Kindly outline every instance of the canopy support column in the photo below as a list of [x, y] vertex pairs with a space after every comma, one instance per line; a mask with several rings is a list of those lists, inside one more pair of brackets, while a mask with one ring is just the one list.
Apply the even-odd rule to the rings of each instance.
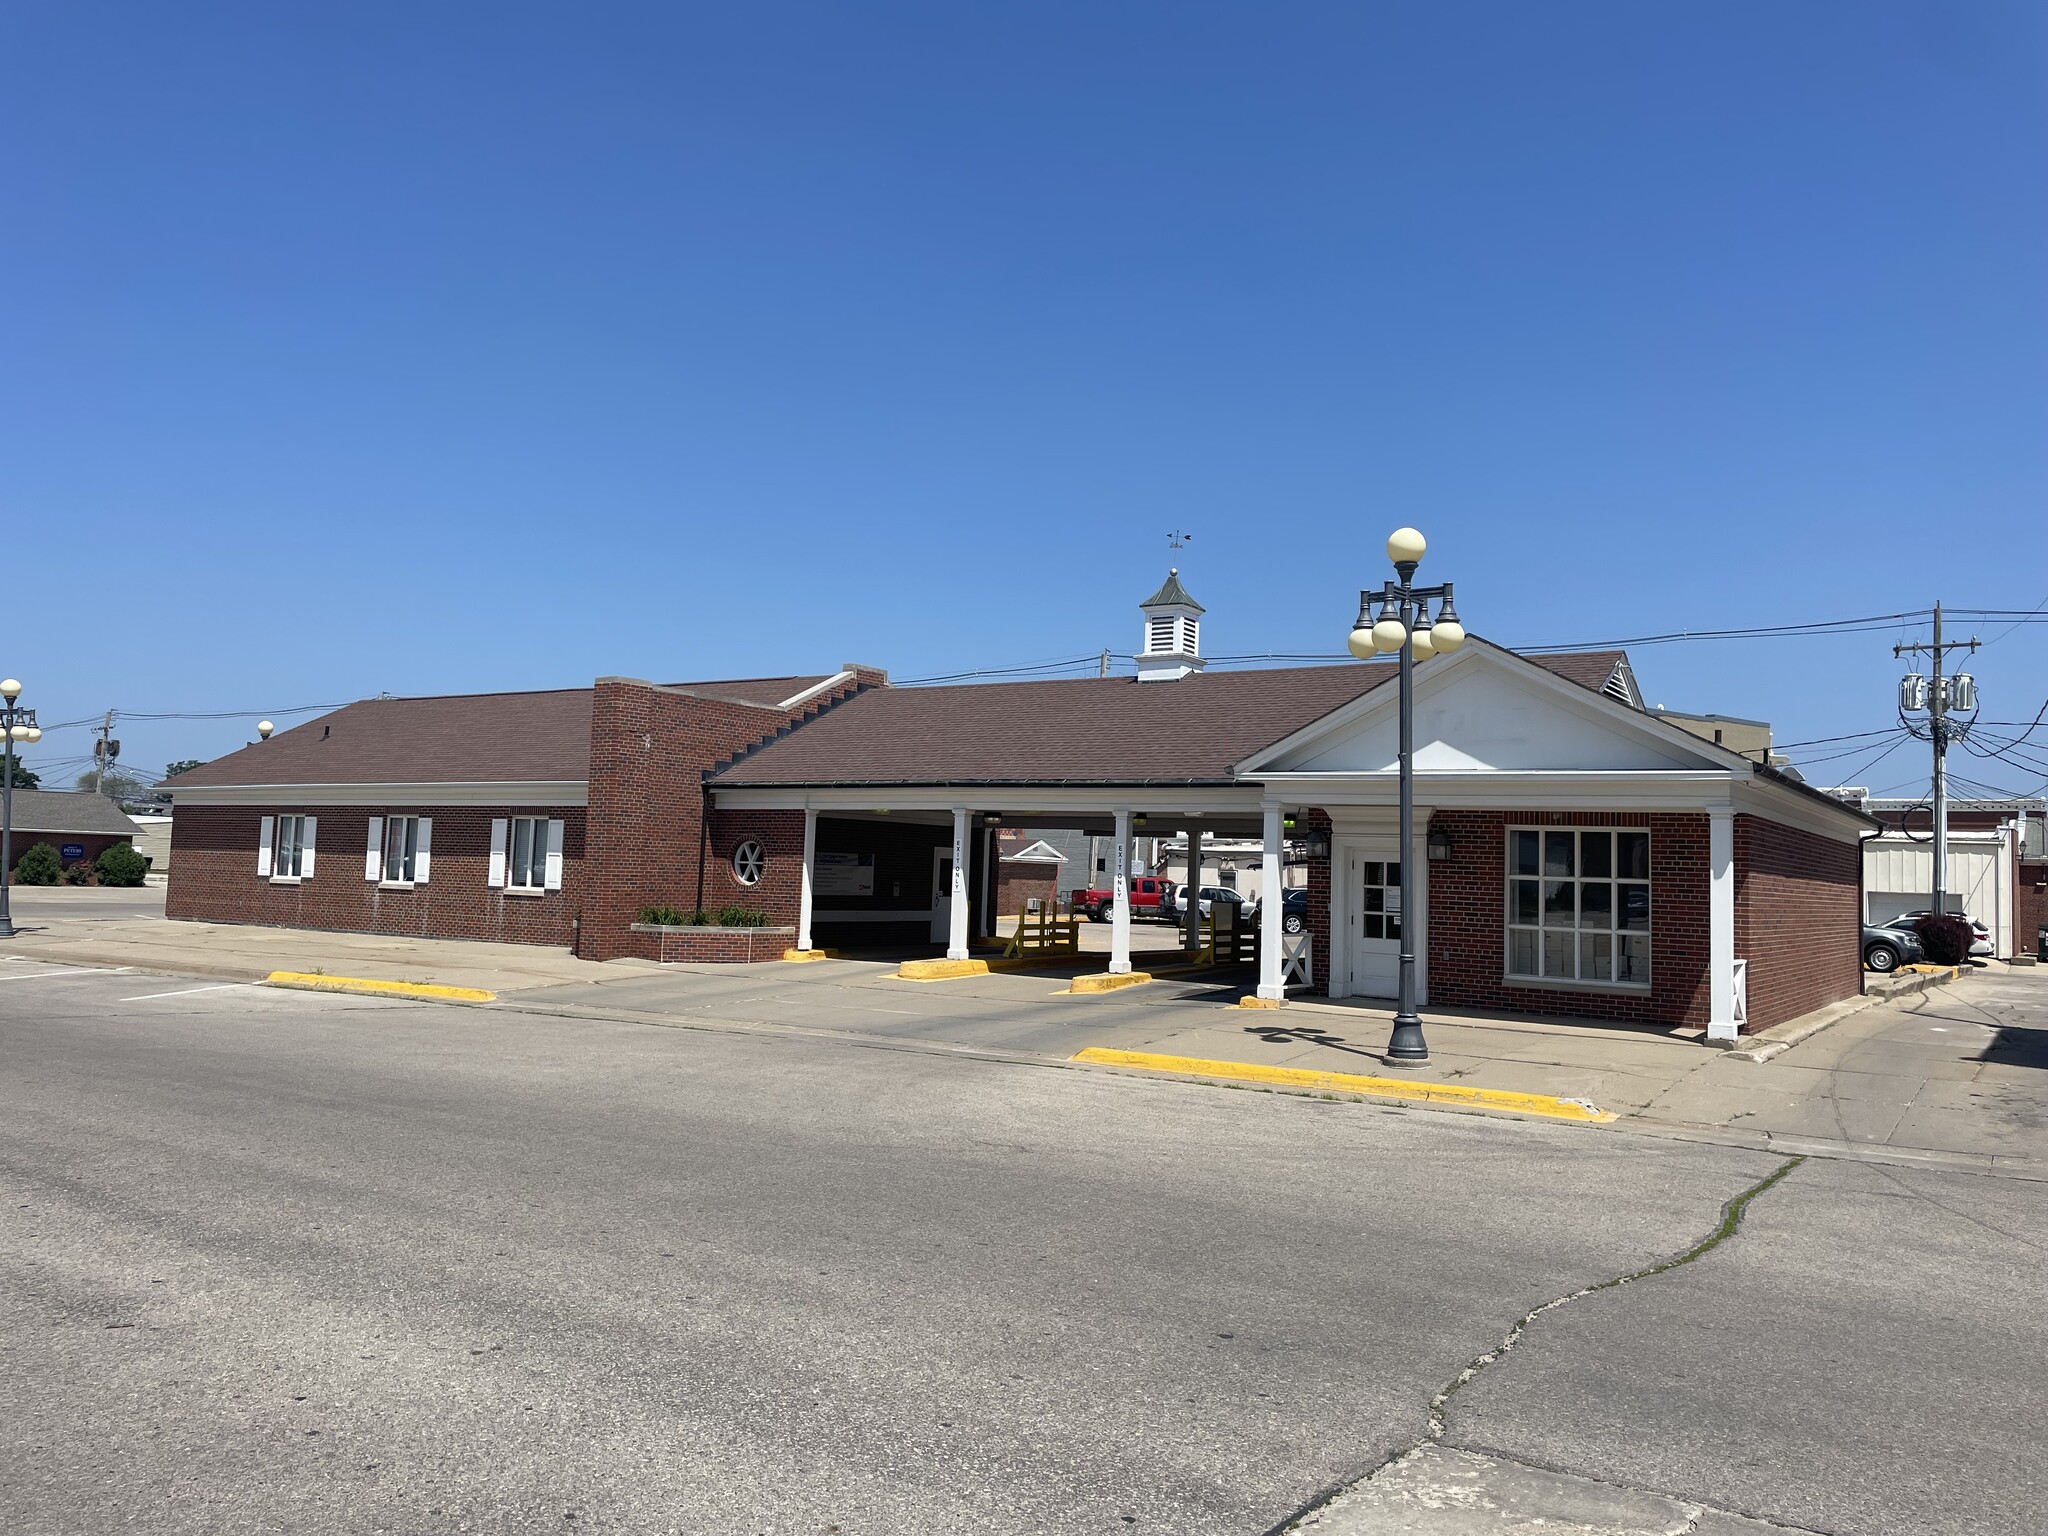
[[968, 858], [970, 849], [970, 808], [954, 806], [949, 924], [948, 959], [963, 960], [970, 957], [969, 944]]
[[1260, 929], [1258, 998], [1284, 1002], [1284, 896], [1282, 879], [1284, 856], [1282, 808], [1276, 804], [1263, 805], [1262, 851], [1259, 916]]
[[1111, 955], [1107, 971], [1113, 975], [1131, 973], [1129, 873], [1132, 852], [1131, 811], [1128, 807], [1114, 810], [1114, 829], [1115, 851], [1112, 890], [1113, 905], [1112, 911]]

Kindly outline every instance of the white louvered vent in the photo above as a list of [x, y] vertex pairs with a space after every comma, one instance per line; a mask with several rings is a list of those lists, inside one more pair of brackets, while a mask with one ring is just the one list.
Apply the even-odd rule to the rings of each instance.
[[1171, 616], [1154, 616], [1148, 621], [1146, 649], [1149, 654], [1170, 654], [1176, 650], [1176, 632], [1179, 621]]

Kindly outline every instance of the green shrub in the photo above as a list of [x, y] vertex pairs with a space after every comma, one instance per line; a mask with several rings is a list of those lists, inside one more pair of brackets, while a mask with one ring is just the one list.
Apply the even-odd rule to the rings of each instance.
[[143, 885], [148, 868], [148, 861], [127, 844], [115, 844], [101, 854], [94, 865], [99, 885], [113, 887], [138, 887]]
[[659, 926], [713, 926], [733, 928], [767, 927], [768, 919], [765, 913], [731, 904], [715, 911], [685, 910], [663, 906], [651, 906], [640, 909], [639, 921], [644, 924]]
[[61, 883], [66, 886], [85, 887], [95, 884], [94, 870], [92, 865], [81, 859], [62, 866]]
[[25, 886], [51, 886], [59, 883], [63, 868], [58, 849], [49, 843], [38, 843], [31, 846], [19, 859], [14, 869], [13, 884]]

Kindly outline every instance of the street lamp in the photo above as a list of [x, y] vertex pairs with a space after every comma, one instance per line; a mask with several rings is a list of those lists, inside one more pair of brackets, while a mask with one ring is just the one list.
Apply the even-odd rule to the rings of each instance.
[[[1428, 547], [1423, 534], [1405, 526], [1388, 537], [1387, 552], [1400, 580], [1386, 582], [1377, 594], [1379, 611], [1373, 615], [1374, 591], [1362, 590], [1359, 616], [1347, 644], [1352, 654], [1364, 660], [1386, 652], [1399, 652], [1399, 821], [1400, 917], [1399, 998], [1386, 1059], [1394, 1063], [1419, 1064], [1428, 1061], [1429, 1053], [1416, 1004], [1413, 905], [1413, 666], [1416, 661], [1457, 650], [1467, 637], [1454, 609], [1451, 583], [1429, 588], [1414, 586], [1411, 580]], [[1433, 622], [1427, 605], [1436, 600], [1438, 612]]]
[[41, 733], [33, 710], [20, 708], [15, 704], [23, 687], [17, 679], [0, 680], [0, 721], [0, 757], [4, 757], [4, 767], [0, 767], [0, 938], [14, 937], [16, 931], [11, 921], [10, 892], [13, 879], [13, 865], [11, 847], [11, 817], [16, 742], [32, 744], [40, 740]]

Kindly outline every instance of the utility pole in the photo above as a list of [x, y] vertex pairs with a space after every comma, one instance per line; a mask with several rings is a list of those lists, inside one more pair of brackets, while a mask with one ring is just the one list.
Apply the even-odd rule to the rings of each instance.
[[[1894, 646], [1894, 656], [1927, 654], [1931, 659], [1931, 680], [1911, 673], [1900, 681], [1901, 716], [1924, 708], [1928, 714], [1928, 735], [1933, 745], [1933, 853], [1930, 909], [1938, 914], [1945, 911], [1947, 848], [1947, 805], [1946, 754], [1949, 741], [1962, 735], [1973, 721], [1977, 705], [1974, 678], [1965, 672], [1944, 678], [1944, 661], [1947, 650], [1958, 649], [1974, 652], [1981, 644], [1975, 636], [1966, 641], [1944, 641], [1942, 605], [1938, 599], [1933, 609], [1933, 636], [1931, 645], [1918, 642]], [[1951, 715], [1960, 712], [1972, 716], [1960, 726], [1951, 724]], [[1909, 719], [1906, 728], [1920, 734]]]
[[105, 712], [95, 753], [97, 764], [95, 787], [96, 792], [105, 793], [104, 782], [113, 757], [119, 751], [118, 744], [111, 742], [111, 730], [115, 712], [110, 709]]

